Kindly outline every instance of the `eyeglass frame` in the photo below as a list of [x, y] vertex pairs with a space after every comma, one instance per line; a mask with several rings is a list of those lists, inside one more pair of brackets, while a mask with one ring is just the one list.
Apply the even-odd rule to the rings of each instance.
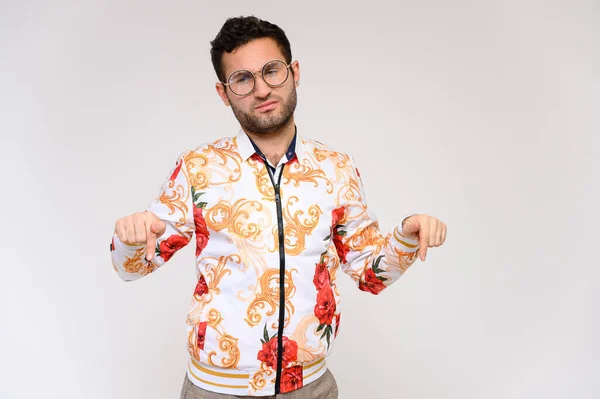
[[[246, 94], [241, 95], [232, 90], [231, 87], [229, 88], [231, 92], [237, 96], [241, 97], [245, 97], [251, 94], [255, 91], [256, 87], [256, 75], [259, 74], [261, 78], [269, 87], [274, 88], [283, 86], [287, 82], [290, 73], [288, 69], [292, 66], [292, 62], [288, 64], [283, 60], [278, 59], [274, 59], [267, 62], [262, 66], [261, 70], [257, 72], [253, 72], [247, 69], [240, 69], [235, 71], [231, 73], [227, 79], [228, 82], [235, 73], [246, 71], [253, 75], [254, 83], [252, 90]], [[286, 77], [282, 83], [278, 85], [272, 85], [267, 82], [264, 77], [264, 68], [269, 64], [274, 62], [280, 62], [284, 64], [286, 68]], [[231, 84], [224, 82], [221, 81], [219, 82], [227, 88]]]

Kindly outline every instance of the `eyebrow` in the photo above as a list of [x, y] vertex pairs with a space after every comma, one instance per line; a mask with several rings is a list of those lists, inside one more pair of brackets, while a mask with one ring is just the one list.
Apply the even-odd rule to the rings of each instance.
[[[282, 58], [273, 58], [267, 61], [263, 62], [261, 68], [255, 71], [251, 71], [253, 70], [249, 68], [239, 68], [235, 69], [226, 76], [230, 76], [233, 73], [242, 70], [249, 71], [253, 73], [257, 73], [263, 70], [261, 69], [268, 63], [272, 61], [279, 60], [284, 62], [287, 64], [286, 60], [285, 62], [285, 57], [280, 57]], [[290, 64], [292, 63], [291, 61]]]

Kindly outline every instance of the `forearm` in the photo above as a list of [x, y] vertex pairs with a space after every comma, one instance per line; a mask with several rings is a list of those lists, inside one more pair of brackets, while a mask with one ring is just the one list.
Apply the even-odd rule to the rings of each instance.
[[384, 289], [388, 287], [401, 277], [404, 273], [416, 260], [419, 247], [418, 241], [402, 235], [401, 224], [394, 226], [388, 234], [384, 236], [377, 230], [377, 226], [374, 222], [360, 232], [361, 240], [366, 243], [369, 236], [373, 238], [369, 241], [373, 244], [358, 249], [354, 254], [350, 253], [347, 262], [344, 266], [345, 272], [351, 275], [361, 290], [375, 294], [379, 294]]
[[138, 279], [154, 271], [170, 260], [176, 253], [190, 242], [194, 232], [195, 222], [195, 205], [192, 201], [193, 188], [190, 186], [184, 161], [182, 156], [163, 184], [162, 189], [157, 197], [150, 202], [145, 212], [141, 212], [119, 219], [111, 243], [111, 255], [113, 267], [123, 280], [130, 281]]
[[111, 243], [111, 256], [113, 268], [124, 281], [131, 281], [136, 280], [148, 274], [154, 270], [157, 266], [152, 262], [147, 262], [145, 258], [145, 245], [132, 245], [126, 244], [121, 241], [116, 233], [114, 233]]

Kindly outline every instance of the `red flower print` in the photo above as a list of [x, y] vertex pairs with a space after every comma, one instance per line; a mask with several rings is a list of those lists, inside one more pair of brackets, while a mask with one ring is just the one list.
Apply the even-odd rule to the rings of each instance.
[[281, 393], [285, 393], [293, 391], [302, 387], [303, 385], [303, 375], [302, 377], [303, 370], [301, 365], [297, 365], [282, 370], [281, 379]]
[[[278, 339], [277, 335], [268, 342], [264, 343], [262, 348], [259, 352], [257, 357], [261, 362], [265, 362], [267, 366], [273, 369], [277, 368], [277, 359]], [[297, 360], [298, 344], [294, 341], [289, 339], [285, 335], [282, 339], [283, 359], [282, 367], [285, 367], [292, 362]]]
[[342, 263], [346, 263], [347, 261], [346, 256], [349, 252], [349, 247], [343, 243], [342, 238], [342, 236], [337, 234], [337, 232], [334, 232], [333, 239], [334, 244], [336, 248], [339, 258]]
[[337, 252], [341, 262], [346, 263], [347, 262], [346, 257], [349, 251], [348, 246], [343, 243], [343, 237], [346, 233], [338, 228], [343, 224], [345, 215], [345, 207], [340, 207], [332, 210], [332, 228], [331, 226], [332, 234], [332, 238]]
[[337, 314], [336, 317], [335, 330], [334, 334], [334, 338], [338, 337], [337, 336], [340, 323], [341, 314]]
[[328, 269], [325, 263], [321, 262], [316, 265], [316, 269], [314, 277], [313, 282], [317, 290], [320, 290], [328, 286], [330, 282], [330, 277]]
[[205, 340], [205, 336], [208, 322], [201, 322], [198, 324], [197, 335], [197, 345], [198, 349], [204, 349]]
[[115, 251], [114, 239], [114, 235], [111, 241], [110, 248], [111, 251]]
[[187, 245], [189, 241], [189, 239], [183, 236], [175, 234], [176, 235], [172, 235], [165, 240], [160, 243], [159, 247], [160, 255], [166, 263], [169, 259], [173, 256], [175, 252]]
[[315, 316], [319, 319], [319, 324], [325, 324], [330, 325], [334, 316], [336, 308], [335, 300], [332, 288], [329, 286], [320, 290], [317, 295], [317, 303], [314, 309]]
[[361, 176], [359, 172], [358, 168], [355, 168], [357, 176], [360, 178]]
[[332, 228], [335, 228], [343, 218], [345, 214], [345, 209], [344, 207], [340, 207], [335, 209], [332, 211]]
[[386, 287], [382, 281], [378, 279], [373, 269], [369, 268], [365, 272], [364, 282], [361, 281], [359, 284], [359, 289], [366, 292], [370, 292], [376, 295], [378, 294]]
[[176, 167], [173, 172], [169, 179], [169, 180], [174, 181], [178, 174], [181, 168], [181, 164], [182, 164], [181, 160], [179, 160], [176, 165]]
[[195, 288], [194, 295], [201, 296], [207, 293], [208, 293], [208, 289], [206, 281], [203, 275], [202, 274]]
[[207, 228], [206, 222], [203, 216], [203, 208], [194, 206], [194, 217], [196, 240], [196, 257], [199, 256], [202, 251], [206, 246], [208, 242], [210, 234]]

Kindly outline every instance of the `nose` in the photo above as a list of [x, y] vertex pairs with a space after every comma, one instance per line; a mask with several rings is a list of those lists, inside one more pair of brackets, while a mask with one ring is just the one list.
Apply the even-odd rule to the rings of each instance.
[[266, 98], [270, 93], [272, 89], [272, 88], [268, 86], [260, 74], [257, 76], [255, 76], [255, 88], [254, 93], [256, 97], [262, 98]]

